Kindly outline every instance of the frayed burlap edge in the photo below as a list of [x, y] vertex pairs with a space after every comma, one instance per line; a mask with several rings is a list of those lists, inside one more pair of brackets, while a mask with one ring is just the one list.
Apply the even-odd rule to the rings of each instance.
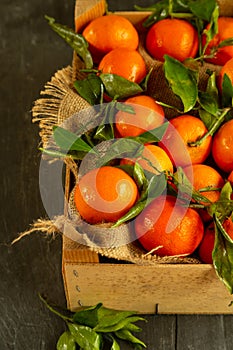
[[36, 101], [32, 109], [32, 123], [38, 123], [40, 130], [39, 134], [41, 138], [42, 146], [45, 148], [48, 141], [51, 136], [53, 131], [53, 127], [61, 124], [67, 117], [72, 115], [78, 112], [83, 109], [90, 107], [89, 103], [78, 95], [72, 88], [72, 70], [71, 66], [67, 66], [67, 67], [60, 70], [55, 73], [55, 74], [40, 93], [41, 97]]

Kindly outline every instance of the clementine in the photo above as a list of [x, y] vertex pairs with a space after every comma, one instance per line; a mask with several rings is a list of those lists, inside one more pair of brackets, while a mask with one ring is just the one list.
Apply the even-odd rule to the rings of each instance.
[[172, 160], [174, 165], [178, 166], [185, 166], [191, 164], [195, 164], [202, 163], [206, 160], [209, 155], [211, 151], [212, 138], [213, 137], [209, 136], [199, 144], [195, 146], [191, 144], [197, 141], [201, 138], [207, 133], [207, 129], [203, 122], [198, 118], [188, 114], [175, 117], [171, 119], [168, 127], [159, 145], [167, 151], [169, 155]]
[[98, 68], [102, 73], [108, 73], [120, 75], [124, 78], [136, 83], [140, 83], [145, 77], [147, 73], [145, 61], [138, 51], [127, 48], [116, 48], [105, 55], [100, 62]]
[[193, 209], [184, 207], [178, 203], [176, 203], [176, 198], [168, 195], [169, 196], [162, 196], [158, 197], [151, 202], [135, 220], [135, 231], [138, 239], [146, 251], [150, 251], [155, 249], [155, 254], [162, 256], [170, 256], [189, 255], [194, 252], [202, 240], [204, 229], [203, 223], [198, 213]]
[[155, 23], [149, 30], [147, 34], [146, 41], [146, 48], [152, 57], [160, 61], [164, 61], [164, 55], [167, 54], [180, 61], [184, 61], [186, 59], [190, 57], [194, 58], [196, 56], [198, 49], [198, 34], [196, 29], [187, 21], [182, 19], [166, 18]]
[[109, 15], [101, 16], [91, 21], [84, 29], [82, 34], [89, 44], [89, 49], [92, 54], [94, 62], [99, 63], [103, 56], [112, 50], [116, 48], [122, 48], [122, 47], [134, 50], [137, 49], [139, 43], [139, 39], [137, 31], [131, 22], [127, 19], [120, 15], [109, 14]]
[[[205, 52], [205, 55], [210, 55], [212, 50], [217, 47], [222, 41], [233, 37], [233, 18], [231, 17], [225, 17], [223, 16], [218, 18], [218, 32], [209, 43]], [[225, 47], [218, 48], [213, 58], [206, 58], [206, 61], [214, 64], [223, 66], [226, 62], [232, 58], [233, 58], [233, 46], [223, 46]], [[202, 39], [202, 46], [204, 47], [206, 43], [206, 34], [203, 34]], [[209, 29], [210, 25], [209, 23], [205, 29]]]
[[[146, 131], [154, 129], [163, 124], [164, 120], [164, 112], [163, 107], [156, 103], [156, 102], [152, 97], [144, 95], [140, 95], [128, 98], [124, 103], [129, 104], [134, 108], [134, 114], [122, 111], [117, 112], [115, 119], [115, 127], [118, 133], [122, 137], [137, 136]], [[141, 106], [146, 108], [139, 107]]]
[[[191, 182], [192, 180], [193, 188], [197, 191], [199, 191], [201, 195], [205, 197], [211, 202], [215, 202], [219, 199], [220, 195], [220, 191], [224, 184], [224, 180], [217, 170], [212, 167], [208, 165], [202, 164], [195, 164], [190, 166], [183, 168], [184, 173]], [[204, 202], [201, 204], [209, 204]]]
[[109, 166], [103, 166], [103, 167], [91, 170], [82, 177], [75, 187], [74, 196], [74, 202], [77, 209], [83, 219], [92, 224], [95, 224], [103, 222], [115, 222], [129, 210], [134, 204], [138, 196], [138, 190], [136, 185], [132, 178], [127, 173], [120, 169]]
[[222, 86], [223, 80], [225, 73], [228, 76], [232, 83], [233, 85], [233, 58], [231, 58], [231, 59], [227, 61], [221, 69], [219, 73], [218, 80], [218, 85], [221, 92], [222, 90]]
[[200, 260], [204, 263], [208, 264], [212, 264], [213, 262], [212, 253], [214, 248], [215, 238], [215, 231], [213, 222], [211, 222], [205, 229], [203, 238], [198, 248], [198, 253]]
[[127, 160], [129, 159], [123, 159], [121, 160], [121, 164], [132, 164], [136, 161], [140, 164], [143, 169], [151, 172], [155, 174], [159, 174], [162, 172], [173, 173], [173, 165], [169, 157], [165, 151], [160, 147], [155, 145], [149, 145], [149, 144], [144, 146], [144, 149], [141, 156], [137, 159]]
[[222, 124], [222, 125], [215, 134], [213, 138], [212, 153], [215, 162], [219, 168], [228, 173], [230, 173], [233, 169], [233, 119], [232, 119]]

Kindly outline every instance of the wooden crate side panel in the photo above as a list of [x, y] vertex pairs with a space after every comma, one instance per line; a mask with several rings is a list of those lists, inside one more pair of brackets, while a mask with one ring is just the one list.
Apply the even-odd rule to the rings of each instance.
[[212, 265], [169, 265], [145, 266], [118, 264], [88, 264], [66, 263], [63, 267], [64, 279], [66, 287], [68, 306], [71, 310], [75, 310], [81, 305], [93, 305], [99, 302], [103, 302], [105, 306], [120, 309], [127, 310], [131, 309], [143, 314], [148, 313], [153, 315], [156, 311], [161, 314], [233, 314], [233, 309], [229, 305], [231, 297], [223, 283], [218, 279]]

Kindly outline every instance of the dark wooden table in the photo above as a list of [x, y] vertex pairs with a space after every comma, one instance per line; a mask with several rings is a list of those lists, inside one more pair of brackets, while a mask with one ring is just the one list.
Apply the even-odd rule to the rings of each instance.
[[[42, 293], [55, 304], [65, 307], [66, 303], [61, 272], [61, 238], [57, 237], [54, 241], [48, 241], [39, 232], [23, 239], [12, 247], [6, 244], [10, 242], [22, 231], [28, 228], [30, 223], [39, 218], [47, 217], [40, 198], [38, 172], [40, 160], [38, 126], [31, 123], [31, 110], [33, 103], [39, 96], [39, 92], [54, 73], [59, 69], [71, 63], [72, 51], [64, 42], [51, 31], [44, 19], [44, 13], [54, 17], [59, 21], [73, 27], [73, 18], [74, 0], [48, 0], [44, 2], [37, 0], [1, 0], [0, 6], [1, 10], [1, 38], [0, 42], [1, 78], [0, 90], [1, 102], [0, 136], [1, 148], [1, 184], [0, 188], [1, 208], [0, 269], [1, 273], [0, 294], [0, 350], [55, 350], [57, 339], [65, 327], [64, 322], [48, 311], [38, 298], [38, 293]], [[141, 336], [151, 350], [233, 350], [233, 316], [213, 315], [157, 315], [147, 317], [148, 323], [142, 325], [143, 329]], [[149, 5], [155, 1], [113, 0], [108, 3], [111, 10], [132, 10], [135, 2], [141, 5]], [[124, 345], [121, 349], [130, 349]]]

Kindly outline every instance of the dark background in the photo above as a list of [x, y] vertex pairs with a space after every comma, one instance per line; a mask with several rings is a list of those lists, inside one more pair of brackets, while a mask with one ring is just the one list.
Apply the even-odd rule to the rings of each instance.
[[[0, 350], [52, 350], [56, 348], [56, 341], [65, 328], [63, 321], [46, 309], [38, 297], [38, 293], [45, 295], [51, 302], [64, 307], [66, 306], [61, 273], [61, 238], [57, 237], [54, 241], [45, 239], [43, 235], [36, 233], [12, 246], [8, 245], [18, 234], [28, 228], [30, 223], [39, 218], [45, 218], [46, 214], [40, 198], [38, 179], [38, 172], [40, 160], [38, 125], [31, 123], [31, 109], [44, 85], [57, 70], [70, 64], [72, 59], [72, 51], [49, 27], [44, 19], [44, 14], [55, 17], [58, 22], [73, 26], [74, 0], [1, 0], [0, 45], [0, 63], [1, 79], [0, 84], [1, 110], [0, 127], [1, 161], [0, 174], [1, 221], [0, 254]], [[233, 349], [233, 316], [211, 315], [159, 315], [155, 316], [147, 316], [148, 323], [142, 325], [143, 330], [140, 336], [147, 344], [149, 350], [229, 350]], [[113, 0], [108, 2], [110, 10], [132, 10], [134, 3], [145, 6], [154, 3], [154, 1]], [[125, 344], [121, 349], [130, 349]]]

